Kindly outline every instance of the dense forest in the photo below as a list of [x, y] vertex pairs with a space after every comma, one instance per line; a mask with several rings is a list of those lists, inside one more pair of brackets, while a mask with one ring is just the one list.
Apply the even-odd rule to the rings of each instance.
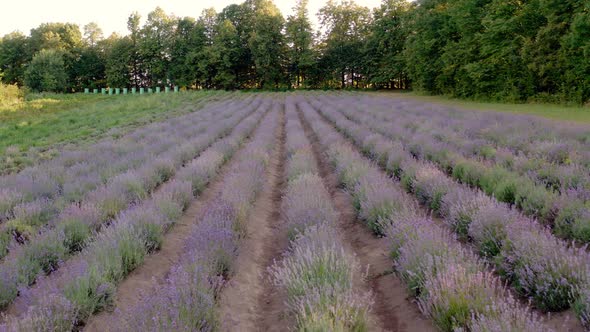
[[144, 23], [138, 13], [132, 13], [127, 20], [128, 34], [124, 36], [113, 34], [105, 38], [99, 26], [93, 23], [81, 27], [68, 23], [45, 23], [31, 30], [29, 36], [16, 31], [0, 38], [0, 74], [3, 83], [25, 86], [36, 91], [78, 92], [84, 88], [171, 85], [189, 88], [210, 89], [368, 88], [385, 89], [414, 89], [433, 94], [445, 94], [460, 97], [512, 101], [540, 101], [586, 103], [590, 100], [590, 1], [584, 0], [384, 0], [381, 6], [372, 10], [348, 0], [330, 1], [317, 13], [320, 25], [314, 32], [307, 9], [307, 0], [298, 0], [292, 15], [285, 18], [271, 0], [247, 0], [243, 3], [229, 5], [220, 12], [210, 9], [204, 10], [198, 18], [171, 16], [159, 8], [149, 13]]

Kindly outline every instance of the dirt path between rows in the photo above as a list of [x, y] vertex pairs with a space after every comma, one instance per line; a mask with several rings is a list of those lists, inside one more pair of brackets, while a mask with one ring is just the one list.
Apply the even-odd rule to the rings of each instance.
[[[532, 312], [543, 320], [545, 325], [556, 331], [565, 332], [581, 332], [586, 331], [572, 308], [559, 312], [550, 312], [548, 313], [531, 306], [531, 304], [529, 300], [519, 295], [513, 288], [509, 287], [508, 292], [524, 306], [529, 306]], [[430, 215], [432, 221], [443, 229], [447, 227], [444, 222], [440, 217], [434, 216], [432, 211], [427, 207], [422, 204], [416, 204], [425, 215]], [[344, 138], [345, 144], [349, 145], [353, 150], [358, 152], [364, 158], [371, 159], [361, 154], [359, 148], [349, 141], [351, 140]], [[460, 242], [466, 250], [476, 251], [473, 243], [467, 242]], [[318, 112], [320, 119], [333, 128], [336, 129], [334, 125], [320, 112]], [[398, 188], [403, 195], [407, 196], [409, 200], [416, 200], [416, 198], [401, 188]], [[489, 265], [488, 271], [497, 274], [493, 267]], [[393, 180], [394, 184], [399, 187], [400, 185], [399, 181]], [[400, 280], [396, 278], [398, 283], [403, 287], [403, 285]], [[380, 171], [384, 171], [380, 166]]]
[[[143, 264], [129, 274], [120, 284], [117, 289], [115, 304], [116, 312], [104, 312], [91, 316], [83, 331], [90, 332], [104, 332], [116, 328], [113, 324], [117, 318], [116, 310], [124, 314], [134, 307], [143, 299], [146, 294], [152, 294], [161, 284], [165, 283], [171, 269], [180, 259], [184, 251], [184, 243], [191, 233], [191, 229], [199, 221], [198, 217], [205, 206], [215, 198], [224, 184], [225, 175], [231, 170], [232, 165], [236, 163], [243, 151], [241, 148], [222, 168], [220, 172], [204, 191], [191, 203], [179, 221], [166, 233], [160, 250], [147, 256]], [[246, 145], [257, 129], [255, 129], [241, 147]]]
[[286, 135], [285, 130], [285, 115], [283, 110], [280, 117], [280, 124], [276, 135], [277, 139], [275, 148], [272, 154], [267, 174], [267, 180], [255, 204], [247, 224], [248, 234], [240, 245], [240, 253], [237, 259], [235, 275], [221, 293], [220, 310], [221, 331], [284, 331], [287, 323], [281, 313], [284, 309], [284, 300], [268, 278], [267, 269], [274, 261], [279, 259], [288, 246], [288, 237], [281, 221], [280, 210], [282, 194], [285, 185], [284, 172], [286, 159], [285, 146]]
[[423, 316], [411, 297], [407, 292], [405, 286], [398, 277], [393, 274], [392, 263], [387, 254], [387, 243], [385, 238], [378, 238], [356, 218], [351, 196], [340, 188], [338, 180], [332, 168], [328, 163], [325, 156], [325, 150], [321, 145], [316, 134], [302, 115], [301, 110], [297, 110], [305, 132], [311, 143], [313, 152], [318, 163], [320, 174], [324, 180], [326, 186], [331, 194], [334, 205], [341, 217], [340, 225], [345, 241], [356, 255], [363, 267], [368, 266], [368, 286], [373, 294], [374, 298], [373, 314], [375, 315], [377, 328], [386, 331], [422, 331], [427, 332], [436, 330], [430, 321]]

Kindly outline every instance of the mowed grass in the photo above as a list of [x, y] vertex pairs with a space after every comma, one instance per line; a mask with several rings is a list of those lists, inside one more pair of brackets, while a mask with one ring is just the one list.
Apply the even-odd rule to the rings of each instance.
[[442, 104], [455, 107], [462, 109], [484, 111], [492, 111], [531, 115], [538, 116], [554, 120], [567, 121], [590, 124], [590, 107], [584, 106], [574, 106], [554, 104], [537, 104], [533, 103], [517, 104], [494, 102], [485, 102], [462, 100], [445, 96], [427, 96], [412, 92], [376, 92], [381, 96], [388, 96], [396, 98], [401, 98], [412, 99], [430, 103]]
[[35, 160], [51, 158], [60, 146], [67, 144], [84, 144], [93, 142], [109, 133], [119, 135], [139, 126], [195, 110], [200, 107], [197, 102], [207, 97], [210, 101], [227, 97], [229, 94], [224, 92], [209, 91], [143, 95], [116, 95], [112, 96], [75, 94], [63, 95], [36, 95], [16, 107], [0, 108], [0, 175], [17, 171], [35, 162]]

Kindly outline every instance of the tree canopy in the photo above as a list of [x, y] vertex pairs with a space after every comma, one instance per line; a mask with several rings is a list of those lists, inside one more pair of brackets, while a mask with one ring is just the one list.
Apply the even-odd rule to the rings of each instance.
[[[124, 36], [114, 34], [105, 38], [100, 27], [93, 22], [81, 27], [70, 23], [44, 23], [31, 30], [29, 35], [13, 32], [0, 38], [0, 69], [2, 83], [27, 85], [36, 90], [79, 91], [86, 87], [148, 87], [158, 85], [171, 85], [200, 89], [354, 88], [413, 89], [433, 94], [445, 94], [457, 97], [515, 101], [548, 101], [586, 103], [590, 100], [590, 4], [583, 0], [416, 0], [384, 0], [379, 8], [369, 9], [350, 0], [328, 0], [317, 14], [320, 25], [314, 32], [307, 7], [308, 0], [296, 0], [292, 14], [285, 18], [271, 0], [247, 0], [240, 4], [232, 4], [217, 12], [213, 9], [204, 10], [199, 17], [176, 17], [157, 7], [142, 21], [140, 14], [132, 13], [127, 20], [128, 34]], [[55, 68], [63, 69], [58, 76]]]

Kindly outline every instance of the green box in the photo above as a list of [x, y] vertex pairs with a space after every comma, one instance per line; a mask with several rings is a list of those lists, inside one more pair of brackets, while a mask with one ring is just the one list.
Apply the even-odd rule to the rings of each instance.
[[165, 93], [171, 92], [170, 91], [170, 87], [166, 86], [165, 89]]
[[139, 93], [141, 94], [144, 94], [144, 88], [143, 87], [139, 89]]
[[104, 94], [102, 95], [106, 94], [106, 89], [105, 88], [101, 88], [101, 94]]
[[147, 91], [148, 94], [151, 94], [153, 90], [151, 89], [153, 88], [148, 88]]
[[89, 88], [84, 88], [84, 94], [88, 94], [89, 92]]
[[174, 87], [174, 92], [179, 92], [179, 87], [177, 86]]
[[120, 88], [116, 88], [115, 90], [115, 94], [118, 95], [120, 94]]
[[109, 91], [109, 95], [113, 95], [114, 91], [114, 89], [112, 88], [108, 88]]
[[161, 88], [159, 87], [160, 86], [156, 87], [156, 93], [160, 93], [161, 92]]
[[128, 89], [127, 88], [123, 88], [123, 93], [124, 95], [128, 94]]
[[93, 94], [97, 94], [98, 93], [98, 89], [94, 88], [96, 89], [93, 89]]
[[134, 94], [136, 93], [136, 88], [134, 87], [131, 88], [131, 93]]

